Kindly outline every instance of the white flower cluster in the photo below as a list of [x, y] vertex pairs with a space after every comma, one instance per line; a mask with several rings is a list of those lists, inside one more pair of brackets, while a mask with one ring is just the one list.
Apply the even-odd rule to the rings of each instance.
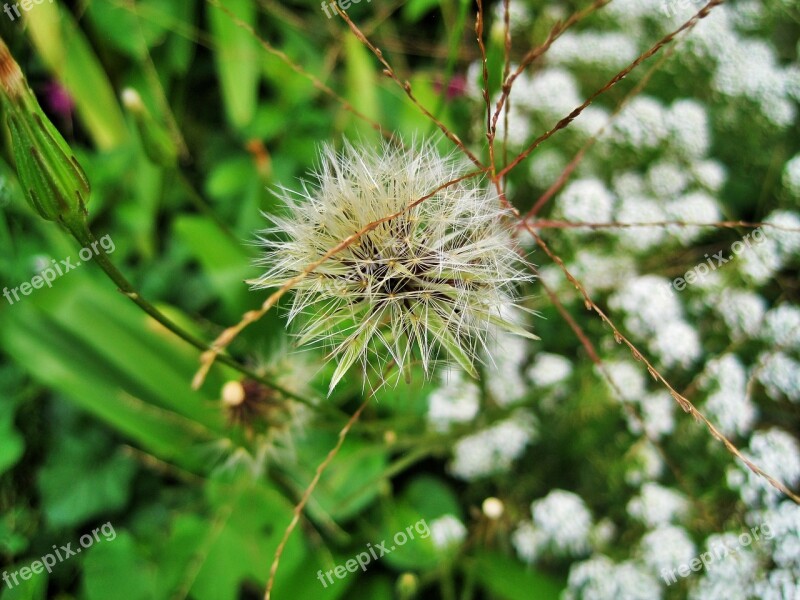
[[649, 482], [657, 480], [664, 473], [665, 465], [663, 459], [654, 445], [649, 441], [644, 439], [637, 444], [630, 456], [625, 475], [625, 479], [628, 484], [634, 486], [640, 486], [645, 482]]
[[431, 539], [435, 547], [440, 550], [447, 550], [458, 546], [463, 542], [467, 535], [467, 529], [463, 522], [455, 516], [451, 514], [447, 514], [431, 521], [430, 525]]
[[452, 461], [449, 466], [450, 473], [461, 479], [473, 480], [509, 470], [514, 460], [520, 457], [530, 443], [537, 437], [538, 425], [534, 416], [526, 411], [518, 410], [510, 417], [476, 433], [463, 437], [455, 444]]
[[521, 558], [527, 562], [533, 562], [544, 554], [551, 556], [578, 556], [589, 551], [589, 544], [592, 527], [592, 516], [581, 497], [571, 492], [563, 490], [553, 490], [544, 498], [534, 501], [531, 506], [532, 521], [522, 521], [512, 536], [512, 542]]
[[[737, 266], [742, 273], [756, 284], [761, 285], [774, 278], [775, 274], [796, 259], [800, 250], [800, 231], [792, 231], [776, 228], [764, 228], [765, 241], [751, 247], [748, 251], [740, 254], [737, 259]], [[800, 229], [800, 216], [796, 212], [779, 210], [771, 213], [764, 221], [785, 228]]]
[[617, 32], [587, 31], [576, 32], [568, 31], [562, 35], [547, 53], [547, 60], [554, 64], [581, 65], [619, 69], [631, 62], [638, 54], [637, 45], [629, 35]]
[[672, 525], [661, 525], [645, 534], [639, 544], [639, 553], [643, 561], [652, 572], [659, 573], [664, 569], [670, 570], [681, 564], [688, 564], [696, 555], [696, 547], [690, 536], [684, 528]]
[[591, 223], [597, 222], [602, 223], [611, 222], [615, 201], [614, 195], [608, 190], [603, 182], [595, 178], [574, 180], [567, 186], [557, 198], [556, 205], [559, 213], [568, 221]]
[[652, 275], [644, 275], [629, 280], [609, 298], [609, 306], [613, 309], [622, 311], [625, 315], [624, 323], [626, 328], [642, 339], [649, 339], [648, 346], [651, 352], [660, 358], [662, 364], [667, 367], [680, 366], [685, 368], [692, 364], [701, 354], [701, 345], [699, 336], [696, 330], [684, 320], [681, 304], [675, 294], [668, 289], [669, 284], [666, 279]]
[[704, 406], [705, 413], [726, 436], [735, 435], [745, 436], [752, 430], [758, 412], [747, 391], [747, 372], [735, 354], [726, 354], [712, 360], [707, 364], [702, 383], [704, 389], [713, 390], [709, 395]]
[[441, 385], [435, 388], [428, 398], [428, 420], [436, 430], [447, 431], [453, 423], [459, 423], [468, 422], [474, 419], [480, 409], [480, 390], [474, 382], [465, 378], [460, 371], [453, 369], [445, 369], [440, 376]]
[[798, 154], [785, 163], [783, 174], [783, 185], [786, 189], [793, 197], [800, 198], [800, 154]]
[[736, 341], [757, 337], [760, 331], [766, 310], [766, 301], [757, 293], [746, 290], [731, 288], [726, 288], [718, 295], [709, 298], [708, 304], [719, 312], [730, 332], [732, 339]]
[[[721, 560], [715, 560], [712, 568], [705, 571], [691, 590], [689, 596], [690, 600], [706, 600], [710, 598], [723, 598], [733, 600], [748, 600], [753, 597], [749, 592], [759, 570], [759, 558], [751, 546], [742, 548], [740, 544], [736, 533], [726, 533], [710, 536], [706, 541], [704, 551], [714, 556], [720, 556]], [[723, 555], [719, 548], [736, 549], [736, 553], [730, 552]]]
[[765, 388], [767, 395], [776, 400], [780, 399], [784, 396], [794, 402], [800, 402], [800, 363], [784, 351], [764, 352], [759, 358], [756, 370], [756, 376], [758, 380]]
[[689, 502], [683, 494], [654, 482], [648, 482], [643, 485], [638, 496], [634, 497], [628, 504], [627, 511], [630, 516], [650, 528], [654, 528], [682, 520], [687, 516], [689, 509]]
[[[752, 435], [748, 448], [743, 454], [762, 469], [788, 486], [796, 486], [800, 481], [800, 448], [796, 439], [789, 434], [777, 428], [764, 431], [758, 431]], [[728, 484], [738, 491], [745, 504], [751, 507], [775, 506], [782, 494], [761, 477], [748, 469], [744, 464], [738, 462], [728, 470]]]
[[662, 587], [658, 580], [651, 574], [646, 566], [637, 562], [628, 561], [617, 564], [605, 555], [597, 554], [585, 561], [573, 564], [569, 572], [568, 587], [563, 596], [564, 600], [618, 600], [622, 598], [626, 600], [660, 600], [662, 596]]
[[[733, 98], [745, 98], [758, 107], [762, 115], [776, 127], [784, 128], [793, 123], [797, 113], [796, 103], [800, 98], [800, 71], [796, 65], [785, 67], [780, 65], [776, 50], [768, 41], [741, 35], [737, 30], [737, 24], [747, 23], [748, 18], [741, 19], [740, 7], [723, 5], [715, 8], [713, 16], [700, 21], [684, 47], [685, 52], [684, 59], [690, 62], [701, 60], [705, 66], [710, 60], [715, 66], [711, 86], [719, 92]], [[748, 19], [752, 22], [752, 12]]]
[[560, 355], [545, 352], [541, 352], [537, 354], [533, 363], [528, 369], [526, 374], [532, 383], [538, 387], [548, 387], [557, 385], [567, 379], [571, 374], [573, 369], [571, 361], [565, 357]]

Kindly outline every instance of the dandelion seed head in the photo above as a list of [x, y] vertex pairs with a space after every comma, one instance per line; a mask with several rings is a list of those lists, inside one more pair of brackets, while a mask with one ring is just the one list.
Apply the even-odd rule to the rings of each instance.
[[[331, 390], [354, 362], [382, 374], [392, 361], [399, 373], [416, 360], [429, 376], [443, 348], [447, 357], [474, 374], [473, 368], [499, 328], [512, 327], [501, 311], [513, 303], [516, 283], [531, 280], [502, 220], [507, 214], [496, 197], [474, 177], [443, 186], [464, 176], [470, 168], [462, 161], [440, 155], [431, 143], [412, 142], [408, 147], [398, 147], [387, 142], [377, 149], [346, 144], [341, 152], [324, 145], [319, 167], [297, 192], [283, 188], [280, 197], [287, 209], [284, 215], [267, 215], [271, 225], [259, 237], [267, 272], [251, 283], [257, 289], [281, 286], [296, 278], [287, 320], [299, 322], [298, 345], [312, 344], [325, 346], [337, 367], [330, 383]], [[321, 263], [304, 278], [303, 273], [315, 263]]]

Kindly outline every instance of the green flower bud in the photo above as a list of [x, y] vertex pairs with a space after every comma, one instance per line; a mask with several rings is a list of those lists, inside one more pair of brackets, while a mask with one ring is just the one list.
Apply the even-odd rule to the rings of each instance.
[[396, 580], [396, 590], [398, 598], [402, 600], [410, 600], [416, 596], [419, 589], [419, 578], [413, 573], [409, 572], [405, 572]]
[[122, 94], [123, 105], [131, 112], [134, 117], [136, 124], [145, 153], [153, 164], [164, 167], [174, 167], [177, 161], [178, 150], [170, 137], [156, 121], [147, 109], [138, 93], [131, 88], [126, 88]]
[[11, 135], [12, 148], [20, 184], [34, 210], [46, 220], [64, 221], [84, 218], [90, 191], [90, 186], [85, 174], [65, 140], [42, 111], [33, 93], [28, 86], [18, 65], [14, 60], [4, 42], [0, 39], [0, 99]]

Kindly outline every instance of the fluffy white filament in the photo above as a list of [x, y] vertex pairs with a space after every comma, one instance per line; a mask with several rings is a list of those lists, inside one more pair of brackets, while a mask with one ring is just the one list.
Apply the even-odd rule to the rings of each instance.
[[411, 363], [418, 360], [428, 376], [441, 350], [475, 376], [474, 365], [498, 328], [537, 339], [509, 319], [515, 284], [530, 279], [504, 225], [505, 212], [496, 195], [487, 191], [475, 177], [443, 188], [416, 205], [411, 204], [468, 172], [469, 163], [439, 155], [431, 143], [412, 143], [407, 147], [398, 147], [387, 142], [378, 147], [357, 147], [346, 142], [339, 154], [330, 146], [323, 146], [320, 165], [313, 173], [313, 183], [304, 181], [298, 193], [282, 187], [280, 197], [288, 210], [282, 216], [267, 215], [271, 225], [258, 237], [265, 249], [262, 261], [268, 271], [252, 283], [255, 288], [277, 287], [298, 274], [344, 240], [374, 222], [398, 212], [402, 214], [375, 227], [327, 260], [295, 286], [288, 321], [299, 320], [298, 343], [324, 345], [337, 366], [329, 386], [331, 390], [355, 361], [382, 373], [390, 360], [397, 364], [397, 373], [406, 372]]

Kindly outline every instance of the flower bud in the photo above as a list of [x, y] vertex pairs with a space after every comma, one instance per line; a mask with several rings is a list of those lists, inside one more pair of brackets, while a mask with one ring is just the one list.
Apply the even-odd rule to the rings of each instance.
[[122, 94], [123, 105], [130, 111], [134, 118], [145, 153], [153, 164], [164, 167], [171, 167], [176, 165], [178, 150], [170, 137], [156, 121], [147, 109], [137, 91], [131, 88], [126, 88]]
[[19, 181], [32, 207], [43, 218], [51, 221], [82, 219], [86, 213], [85, 205], [89, 198], [90, 186], [85, 174], [65, 140], [42, 111], [33, 93], [28, 86], [18, 65], [14, 60], [4, 42], [0, 39], [0, 99], [11, 134], [11, 140]]

